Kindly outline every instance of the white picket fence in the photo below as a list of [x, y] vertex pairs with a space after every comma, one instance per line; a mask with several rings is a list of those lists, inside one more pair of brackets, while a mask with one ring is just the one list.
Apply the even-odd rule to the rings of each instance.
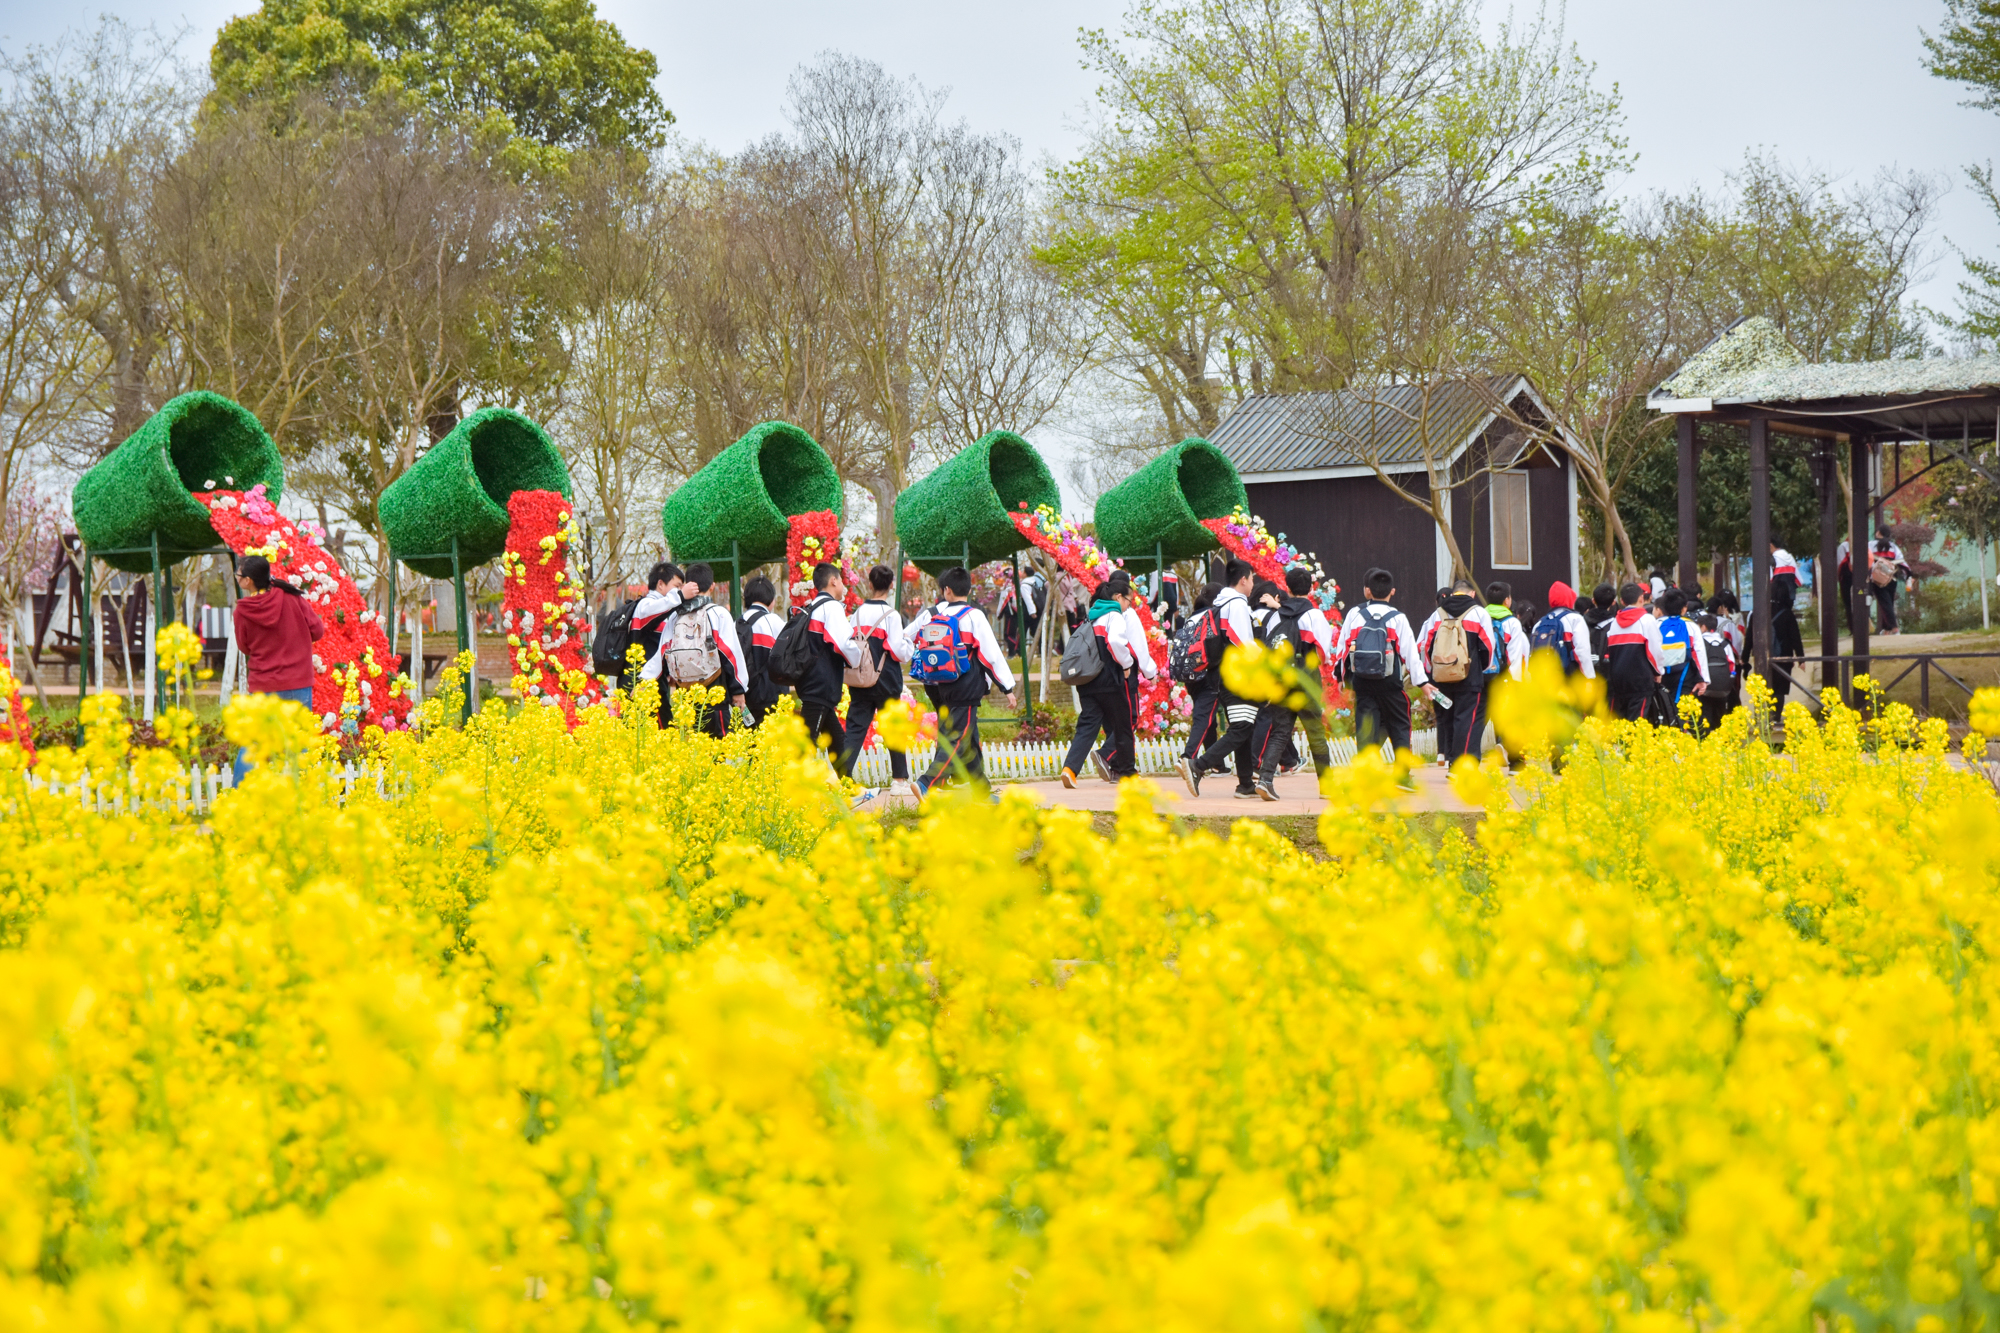
[[[986, 777], [993, 781], [1052, 780], [1059, 777], [1069, 742], [982, 743]], [[1137, 746], [1137, 768], [1141, 774], [1165, 774], [1173, 771], [1174, 763], [1184, 749], [1185, 737], [1139, 739]], [[891, 781], [891, 758], [887, 749], [877, 746], [863, 751], [855, 767], [854, 779], [863, 786], [884, 787]], [[1351, 763], [1357, 748], [1352, 738], [1339, 738], [1328, 741], [1332, 762], [1337, 765]], [[910, 772], [922, 773], [935, 758], [935, 745], [927, 742], [909, 750]], [[1423, 758], [1436, 756], [1435, 731], [1413, 732], [1412, 749]], [[1302, 730], [1294, 738], [1301, 757], [1308, 755]]]
[[[221, 794], [235, 785], [232, 768], [200, 765], [184, 768], [164, 792], [144, 797], [129, 781], [95, 782], [87, 773], [73, 783], [62, 784], [31, 773], [28, 780], [35, 788], [74, 800], [81, 810], [119, 814], [145, 807], [198, 817], [210, 811]], [[1068, 742], [1001, 742], [982, 745], [987, 778], [994, 781], [1052, 780], [1059, 776]], [[1140, 773], [1169, 774], [1184, 745], [1184, 738], [1140, 738], [1137, 759]], [[855, 780], [865, 787], [886, 787], [891, 780], [890, 752], [878, 746], [863, 751], [854, 771]], [[387, 796], [381, 771], [349, 763], [337, 771], [343, 798], [364, 782], [373, 782], [378, 795]], [[927, 743], [909, 751], [911, 773], [921, 773], [934, 758], [935, 745]], [[1356, 750], [1352, 738], [1329, 741], [1333, 764], [1351, 763]], [[1421, 731], [1412, 734], [1413, 749], [1424, 758], [1435, 756], [1435, 732]], [[1294, 736], [1302, 756], [1306, 753], [1303, 733]]]
[[[87, 773], [70, 784], [51, 781], [31, 772], [27, 781], [34, 787], [75, 801], [81, 810], [105, 813], [123, 813], [143, 808], [162, 809], [198, 817], [211, 810], [221, 793], [234, 787], [233, 769], [228, 766], [195, 765], [184, 768], [163, 792], [143, 796], [123, 774], [118, 782], [96, 782]], [[372, 781], [379, 795], [386, 795], [381, 771], [349, 764], [343, 765], [337, 773], [343, 799], [362, 783]]]

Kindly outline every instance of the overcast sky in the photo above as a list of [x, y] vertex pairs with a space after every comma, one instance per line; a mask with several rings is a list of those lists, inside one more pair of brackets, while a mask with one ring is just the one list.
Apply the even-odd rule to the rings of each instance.
[[[1677, 0], [1671, 7], [1624, 0], [1572, 0], [1567, 32], [1605, 86], [1618, 85], [1637, 166], [1625, 189], [1716, 187], [1749, 149], [1770, 148], [1784, 159], [1861, 180], [1887, 165], [1938, 172], [1953, 184], [1941, 210], [1940, 263], [1918, 295], [1932, 305], [1950, 305], [1960, 268], [1943, 244], [1946, 238], [1977, 253], [2000, 255], [2000, 228], [1963, 184], [1963, 165], [1995, 155], [2000, 117], [1959, 107], [1959, 91], [1923, 72], [1920, 32], [1939, 21], [1942, 0]], [[931, 0], [875, 0], [868, 4], [773, 0], [751, 4], [680, 0], [599, 0], [599, 11], [660, 59], [660, 91], [684, 134], [727, 151], [781, 127], [784, 87], [790, 71], [822, 50], [841, 49], [952, 92], [947, 111], [981, 129], [1007, 131], [1035, 156], [1073, 153], [1094, 85], [1078, 60], [1077, 31], [1082, 26], [1116, 27], [1125, 0], [1015, 0], [942, 6]], [[190, 27], [189, 53], [200, 59], [221, 22], [252, 7], [249, 0], [118, 0], [104, 8], [140, 23]], [[0, 0], [0, 39], [10, 50], [58, 38], [66, 24], [87, 21], [93, 10], [36, 0]]]

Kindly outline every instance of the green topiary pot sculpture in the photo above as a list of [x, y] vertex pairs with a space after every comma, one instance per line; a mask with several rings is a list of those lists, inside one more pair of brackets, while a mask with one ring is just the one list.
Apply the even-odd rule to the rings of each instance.
[[1175, 446], [1099, 498], [1095, 510], [1096, 537], [1106, 551], [1133, 572], [1150, 572], [1156, 568], [1156, 551], [1168, 562], [1196, 557], [1219, 546], [1214, 534], [1200, 524], [1202, 519], [1226, 517], [1239, 506], [1247, 509], [1247, 494], [1230, 459], [1205, 440], [1192, 437]]
[[1029, 511], [1045, 504], [1060, 511], [1060, 490], [1038, 453], [1023, 437], [1008, 431], [993, 431], [959, 452], [897, 497], [894, 510], [898, 541], [907, 558], [927, 573], [936, 574], [961, 563], [969, 541], [973, 566], [1004, 557], [1029, 545], [1009, 517], [1024, 504]]
[[708, 462], [668, 497], [662, 508], [662, 525], [673, 559], [684, 564], [691, 561], [729, 562], [733, 540], [744, 569], [784, 558], [791, 515], [830, 510], [839, 520], [844, 511], [841, 482], [827, 454], [807, 432], [785, 421], [760, 423]]
[[502, 553], [511, 525], [505, 503], [518, 490], [548, 490], [570, 498], [571, 484], [566, 467], [546, 433], [536, 422], [509, 408], [491, 407], [472, 413], [432, 447], [382, 493], [377, 509], [392, 552], [413, 570], [433, 578], [452, 577], [451, 548], [456, 537], [461, 567], [468, 570]]
[[189, 552], [221, 545], [205, 509], [190, 493], [212, 489], [248, 490], [261, 483], [273, 502], [282, 494], [283, 468], [275, 445], [255, 416], [230, 399], [203, 390], [173, 398], [77, 482], [73, 492], [73, 510], [79, 534], [93, 553], [147, 547], [138, 553], [104, 556], [114, 568], [147, 573], [152, 567], [150, 544], [157, 533], [163, 563], [179, 559]]

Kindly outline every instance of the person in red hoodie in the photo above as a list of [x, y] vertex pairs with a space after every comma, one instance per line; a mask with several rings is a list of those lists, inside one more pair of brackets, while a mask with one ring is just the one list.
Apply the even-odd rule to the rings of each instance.
[[[324, 636], [324, 624], [296, 587], [272, 576], [268, 559], [255, 555], [244, 557], [237, 565], [237, 582], [242, 593], [233, 612], [235, 636], [247, 663], [247, 691], [274, 694], [311, 709], [315, 670], [313, 644]], [[240, 784], [248, 766], [240, 751], [234, 764], [236, 781]]]

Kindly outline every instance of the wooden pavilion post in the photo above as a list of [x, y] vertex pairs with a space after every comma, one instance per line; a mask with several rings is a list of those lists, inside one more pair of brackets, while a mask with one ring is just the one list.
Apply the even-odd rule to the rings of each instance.
[[1770, 491], [1768, 423], [1762, 415], [1755, 415], [1748, 422], [1750, 489], [1750, 537], [1752, 565], [1752, 592], [1754, 599], [1752, 638], [1753, 658], [1757, 672], [1769, 676], [1771, 655], [1771, 607], [1769, 603], [1769, 586], [1771, 577], [1770, 528]]
[[1698, 446], [1695, 418], [1690, 414], [1682, 413], [1677, 418], [1678, 490], [1678, 562], [1677, 583], [1688, 587], [1698, 581], [1697, 554], [1697, 480]]
[[1820, 624], [1821, 686], [1838, 685], [1838, 665], [1840, 613], [1837, 572], [1837, 545], [1839, 538], [1840, 514], [1837, 463], [1834, 441], [1820, 441], [1817, 460], [1820, 477], [1820, 539], [1815, 571]]
[[[1868, 439], [1857, 436], [1850, 440], [1851, 513], [1848, 538], [1852, 573], [1851, 604], [1854, 664], [1854, 672], [1867, 671], [1865, 660], [1869, 648], [1868, 585], [1865, 575], [1870, 492], [1872, 488], [1871, 448]], [[1847, 692], [1852, 704], [1851, 687]]]

